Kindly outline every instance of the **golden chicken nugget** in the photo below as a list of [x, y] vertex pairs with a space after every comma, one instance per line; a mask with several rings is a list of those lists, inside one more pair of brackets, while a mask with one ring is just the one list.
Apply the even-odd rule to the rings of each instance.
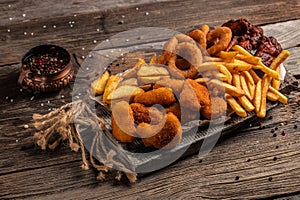
[[224, 115], [225, 115], [227, 109], [227, 105], [226, 101], [222, 98], [218, 97], [213, 97], [211, 99], [211, 103], [209, 105], [201, 107], [201, 115], [206, 119], [215, 119], [220, 117]]
[[174, 147], [181, 141], [182, 137], [182, 130], [180, 122], [176, 116], [173, 113], [169, 112], [161, 123], [157, 125], [152, 125], [145, 123], [141, 123], [137, 128], [137, 134], [141, 137], [143, 142], [145, 146], [150, 147], [152, 146], [159, 149], [164, 148], [170, 148]]
[[129, 102], [124, 101], [120, 101], [120, 102], [113, 103], [112, 108], [112, 134], [115, 138], [121, 142], [130, 142], [134, 141], [135, 137], [136, 129], [134, 125], [134, 119], [133, 112], [131, 108], [128, 103]]
[[161, 88], [151, 90], [146, 92], [142, 94], [139, 94], [134, 97], [134, 102], [143, 104], [147, 106], [151, 106], [155, 104], [165, 105], [169, 105], [176, 102], [176, 99], [171, 89], [165, 87], [161, 87]]

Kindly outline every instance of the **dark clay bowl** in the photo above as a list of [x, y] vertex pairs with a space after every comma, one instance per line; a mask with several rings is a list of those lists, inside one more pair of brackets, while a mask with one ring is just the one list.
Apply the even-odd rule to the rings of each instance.
[[23, 56], [22, 61], [22, 65], [19, 78], [17, 83], [24, 89], [30, 89], [34, 91], [45, 92], [53, 92], [61, 89], [68, 85], [73, 78], [74, 72], [73, 66], [70, 55], [64, 48], [54, 45], [41, 45], [31, 49]]

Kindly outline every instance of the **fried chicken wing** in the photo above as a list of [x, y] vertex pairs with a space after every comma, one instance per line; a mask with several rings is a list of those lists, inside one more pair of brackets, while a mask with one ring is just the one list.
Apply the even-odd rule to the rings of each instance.
[[165, 87], [161, 87], [161, 88], [151, 90], [144, 93], [140, 95], [136, 95], [134, 99], [134, 102], [143, 104], [147, 106], [151, 106], [155, 104], [165, 105], [169, 105], [177, 101], [171, 89]]
[[181, 125], [178, 119], [173, 113], [169, 112], [169, 113], [165, 115], [163, 122], [157, 125], [152, 125], [145, 123], [141, 123], [137, 128], [137, 134], [141, 137], [143, 142], [145, 146], [152, 146], [156, 148], [171, 148], [175, 146], [181, 141], [182, 135], [182, 130]]

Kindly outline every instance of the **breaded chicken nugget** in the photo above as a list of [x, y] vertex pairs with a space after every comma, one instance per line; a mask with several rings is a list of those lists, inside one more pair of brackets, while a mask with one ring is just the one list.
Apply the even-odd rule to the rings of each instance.
[[135, 118], [135, 123], [138, 124], [142, 123], [142, 122], [150, 124], [157, 124], [162, 121], [163, 117], [164, 117], [163, 112], [159, 110], [155, 107], [147, 107], [142, 104], [138, 103], [131, 103], [130, 106], [133, 112], [134, 120]]
[[152, 146], [156, 148], [171, 148], [175, 146], [181, 141], [182, 135], [182, 130], [181, 125], [178, 119], [173, 113], [169, 112], [165, 117], [164, 122], [157, 125], [152, 125], [145, 123], [141, 123], [137, 128], [137, 134], [141, 137], [143, 142], [145, 146]]
[[182, 91], [184, 83], [184, 80], [180, 80], [168, 78], [164, 78], [156, 82], [154, 86], [152, 87], [155, 89], [162, 87], [167, 87], [172, 89], [175, 94], [179, 94]]
[[190, 79], [185, 80], [190, 84], [196, 94], [198, 100], [201, 106], [204, 107], [207, 105], [210, 105], [211, 101], [210, 98], [210, 94], [207, 88], [207, 87], [204, 86], [198, 83], [194, 80]]
[[174, 103], [167, 107], [165, 107], [165, 112], [167, 113], [172, 112], [176, 117], [177, 115], [177, 117], [181, 122], [181, 109], [180, 104], [176, 102], [177, 103]]
[[219, 97], [212, 97], [211, 100], [211, 104], [203, 107], [201, 110], [202, 117], [203, 115], [205, 119], [215, 119], [224, 115], [227, 109], [227, 104], [225, 100]]
[[160, 87], [162, 88], [155, 89], [145, 92], [146, 93], [136, 95], [134, 99], [134, 102], [143, 104], [147, 106], [150, 106], [156, 104], [165, 105], [169, 105], [175, 102], [177, 102], [176, 101], [175, 97], [171, 89], [164, 87]]
[[180, 106], [184, 108], [187, 108], [191, 110], [195, 110], [199, 111], [201, 107], [201, 106], [198, 100], [197, 96], [192, 87], [187, 81], [185, 81], [182, 92], [180, 94]]
[[135, 137], [134, 136], [136, 132], [136, 129], [134, 125], [134, 118], [132, 109], [126, 101], [119, 101], [121, 102], [114, 103], [112, 106], [112, 135], [118, 140], [125, 143], [134, 141]]

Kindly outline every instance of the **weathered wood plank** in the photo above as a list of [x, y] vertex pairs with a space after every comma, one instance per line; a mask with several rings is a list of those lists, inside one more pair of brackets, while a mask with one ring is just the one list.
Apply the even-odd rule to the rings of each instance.
[[[87, 55], [80, 49], [84, 46], [87, 52], [95, 47], [94, 40], [100, 42], [119, 32], [139, 27], [151, 26], [164, 27], [184, 32], [200, 25], [206, 23], [212, 26], [217, 26], [232, 18], [246, 17], [255, 24], [260, 24], [277, 22], [295, 19], [295, 16], [300, 16], [299, 4], [296, 0], [284, 1], [261, 1], [257, 2], [245, 1], [231, 1], [223, 0], [216, 3], [212, 1], [190, 1], [164, 2], [153, 4], [140, 5], [137, 11], [135, 7], [125, 8], [117, 8], [104, 11], [97, 11], [85, 14], [81, 13], [74, 17], [73, 13], [69, 13], [61, 16], [54, 16], [50, 18], [37, 19], [0, 26], [0, 31], [1, 45], [3, 49], [0, 55], [0, 65], [20, 62], [22, 55], [30, 48], [37, 45], [47, 43], [52, 43], [63, 46], [75, 53], [79, 55]], [[71, 29], [69, 22], [76, 22]], [[125, 24], [119, 24], [122, 19]], [[144, 15], [147, 11], [150, 15]], [[48, 27], [43, 29], [44, 24]], [[52, 28], [54, 24], [57, 28]], [[125, 16], [124, 20], [121, 16]], [[10, 29], [9, 34], [7, 29]], [[35, 34], [32, 37], [31, 33]]]
[[[71, 0], [66, 4], [62, 4], [60, 0], [42, 1], [44, 0], [26, 1], [4, 0], [0, 2], [0, 24], [5, 25], [32, 20], [43, 19], [55, 16], [65, 16], [71, 13], [77, 14], [82, 13], [88, 13], [103, 10], [103, 11], [116, 8], [132, 6], [138, 7], [138, 6], [143, 4], [168, 1], [169, 2], [173, 0], [170, 0], [114, 0], [115, 1], [107, 0], [101, 0], [101, 2], [94, 0]], [[12, 16], [12, 20], [8, 19]], [[25, 17], [22, 15], [25, 14]]]
[[[28, 197], [35, 195], [49, 193], [47, 198], [51, 199], [60, 198], [68, 199], [99, 198], [103, 199], [118, 198], [134, 199], [139, 198], [186, 198], [223, 199], [255, 199], [259, 198], [274, 197], [300, 191], [300, 169], [299, 138], [300, 134], [299, 129], [294, 129], [294, 123], [299, 122], [299, 111], [296, 106], [298, 102], [291, 105], [272, 110], [269, 116], [273, 115], [273, 120], [266, 119], [262, 123], [271, 127], [261, 130], [257, 126], [245, 131], [235, 132], [232, 137], [223, 140], [216, 146], [212, 152], [199, 163], [199, 159], [195, 156], [180, 161], [169, 167], [151, 175], [144, 177], [140, 181], [129, 188], [107, 184], [100, 184], [96, 187], [90, 187], [96, 184], [91, 171], [81, 171], [79, 166], [80, 162], [67, 163], [5, 175], [1, 177], [3, 181], [3, 187], [8, 188], [1, 198]], [[25, 189], [22, 183], [24, 177], [28, 181]], [[273, 134], [271, 128], [279, 127]], [[284, 129], [287, 135], [283, 136], [281, 134]], [[280, 126], [281, 123], [288, 122], [287, 125]], [[38, 177], [33, 174], [41, 174]], [[283, 120], [281, 116], [286, 116]], [[276, 138], [272, 135], [276, 133]], [[238, 175], [239, 180], [235, 180]], [[287, 114], [295, 112], [290, 115]]]

